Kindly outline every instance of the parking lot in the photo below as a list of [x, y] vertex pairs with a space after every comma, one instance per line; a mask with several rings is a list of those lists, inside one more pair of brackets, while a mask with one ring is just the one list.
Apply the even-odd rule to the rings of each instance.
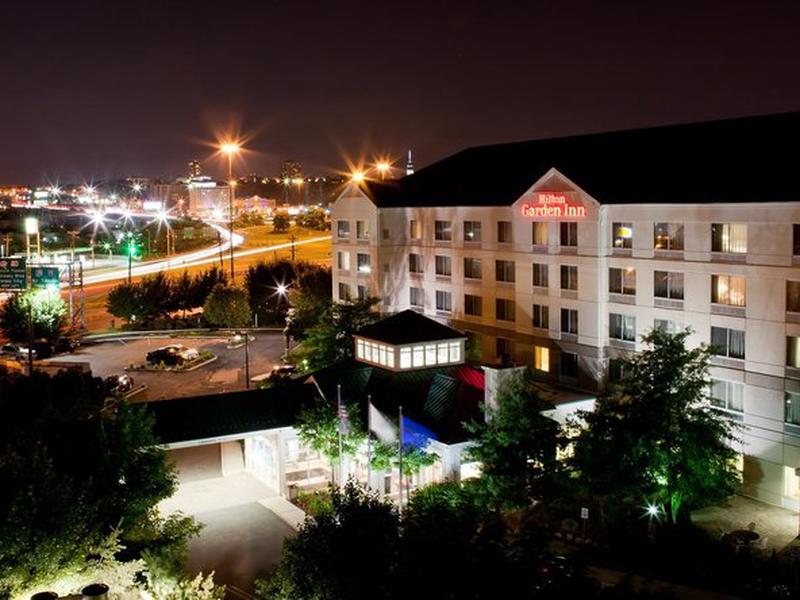
[[[228, 335], [221, 334], [213, 337], [182, 337], [152, 336], [136, 339], [111, 341], [81, 346], [75, 352], [54, 357], [47, 362], [89, 362], [94, 375], [102, 377], [121, 374], [131, 365], [144, 363], [146, 354], [156, 348], [169, 344], [180, 344], [202, 351], [208, 351], [218, 356], [217, 360], [192, 371], [182, 372], [156, 372], [128, 371], [134, 380], [135, 387], [145, 383], [148, 389], [134, 396], [133, 401], [155, 401], [173, 398], [225, 392], [244, 389], [245, 385], [244, 371], [245, 347], [229, 348]], [[250, 377], [269, 372], [275, 365], [280, 363], [284, 349], [285, 339], [279, 331], [259, 331], [252, 334], [255, 338], [249, 345]]]

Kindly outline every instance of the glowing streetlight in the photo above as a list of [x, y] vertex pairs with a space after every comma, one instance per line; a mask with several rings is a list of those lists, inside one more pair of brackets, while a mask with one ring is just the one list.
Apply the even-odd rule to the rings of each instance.
[[351, 181], [356, 183], [360, 183], [364, 181], [365, 179], [365, 174], [361, 171], [356, 171], [351, 174]]
[[375, 167], [379, 174], [380, 174], [381, 180], [384, 180], [387, 174], [389, 174], [391, 169], [391, 165], [388, 161], [382, 160], [376, 163]]
[[229, 196], [229, 233], [230, 237], [229, 241], [230, 245], [230, 280], [233, 284], [235, 275], [234, 266], [233, 231], [233, 205], [235, 190], [235, 186], [231, 183], [233, 182], [232, 165], [233, 156], [241, 151], [240, 145], [235, 142], [225, 142], [220, 145], [220, 151], [227, 156], [228, 162], [228, 181], [231, 182]]
[[132, 187], [133, 192], [138, 194], [139, 193], [142, 191], [142, 185], [139, 183], [137, 182], [133, 184]]

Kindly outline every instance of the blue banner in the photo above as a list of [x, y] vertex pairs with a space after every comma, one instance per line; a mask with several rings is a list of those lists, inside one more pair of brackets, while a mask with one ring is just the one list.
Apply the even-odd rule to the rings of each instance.
[[432, 440], [437, 440], [436, 434], [429, 428], [419, 423], [404, 415], [403, 418], [403, 446], [410, 446], [425, 450]]

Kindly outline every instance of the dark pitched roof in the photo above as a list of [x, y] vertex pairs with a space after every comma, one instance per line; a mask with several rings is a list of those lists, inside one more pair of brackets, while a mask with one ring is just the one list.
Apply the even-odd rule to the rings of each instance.
[[227, 393], [152, 402], [147, 404], [147, 412], [155, 418], [155, 432], [159, 440], [164, 444], [206, 439], [237, 434], [241, 434], [293, 425], [301, 409], [312, 402], [315, 396], [313, 388], [298, 382], [267, 389]]
[[794, 147], [800, 135], [800, 112], [556, 138], [469, 148], [433, 164], [395, 182], [363, 184], [378, 207], [425, 206], [508, 206], [516, 200], [551, 168], [556, 168], [602, 204], [665, 203], [762, 202], [800, 200], [796, 182], [797, 157], [784, 149]]
[[396, 345], [442, 340], [465, 338], [464, 334], [412, 310], [405, 310], [396, 314], [361, 328], [354, 335], [389, 344]]

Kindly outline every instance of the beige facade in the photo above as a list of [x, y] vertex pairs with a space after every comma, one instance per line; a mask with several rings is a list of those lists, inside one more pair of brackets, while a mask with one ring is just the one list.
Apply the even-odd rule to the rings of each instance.
[[800, 350], [800, 282], [800, 202], [708, 204], [638, 204], [601, 204], [553, 168], [510, 206], [378, 208], [363, 187], [350, 185], [333, 205], [333, 298], [370, 294], [381, 298], [381, 311], [390, 312], [413, 308], [469, 333], [485, 361], [496, 362], [501, 354], [514, 363], [535, 368], [539, 376], [561, 386], [592, 390], [600, 388], [614, 372], [614, 358], [641, 347], [640, 336], [655, 326], [692, 328], [691, 344], [714, 343], [725, 355], [714, 358], [712, 396], [744, 427], [743, 438], [745, 493], [769, 503], [800, 509], [796, 469], [800, 464]]

